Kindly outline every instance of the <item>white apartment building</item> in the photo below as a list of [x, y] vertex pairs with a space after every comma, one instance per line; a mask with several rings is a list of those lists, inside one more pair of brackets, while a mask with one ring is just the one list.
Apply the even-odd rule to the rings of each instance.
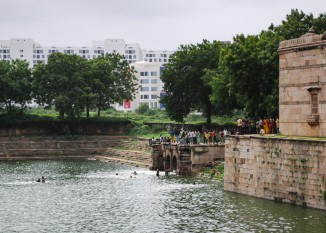
[[163, 105], [159, 103], [160, 98], [164, 94], [163, 87], [164, 83], [160, 79], [164, 67], [162, 63], [156, 63], [143, 61], [139, 61], [130, 65], [134, 66], [137, 71], [136, 76], [139, 82], [140, 87], [136, 95], [134, 100], [130, 101], [126, 101], [122, 104], [115, 104], [115, 109], [123, 111], [134, 111], [139, 105], [144, 104], [148, 104], [149, 108], [164, 109]]
[[60, 47], [53, 46], [49, 47], [44, 47], [29, 38], [15, 38], [8, 40], [0, 40], [0, 60], [4, 60], [19, 59], [28, 61], [31, 67], [38, 63], [47, 63], [48, 57], [53, 53], [59, 52], [67, 54], [76, 54], [86, 59], [92, 59], [107, 53], [118, 53], [124, 56], [128, 63], [135, 67], [140, 88], [136, 94], [134, 101], [126, 101], [122, 104], [114, 104], [114, 107], [119, 110], [128, 111], [134, 111], [141, 104], [147, 104], [151, 108], [165, 108], [159, 103], [159, 99], [163, 94], [163, 84], [160, 78], [163, 68], [163, 64], [168, 62], [169, 58], [174, 51], [157, 51], [142, 49], [139, 44], [135, 43], [131, 44], [126, 42], [122, 39], [107, 39], [99, 41], [93, 41], [91, 46], [75, 47], [72, 46]]
[[68, 54], [76, 54], [87, 59], [92, 59], [107, 53], [118, 53], [125, 56], [126, 60], [130, 63], [133, 63], [144, 60], [149, 62], [162, 63], [166, 63], [169, 57], [174, 51], [156, 51], [141, 49], [140, 45], [136, 43], [127, 43], [122, 39], [106, 39], [102, 41], [93, 41], [91, 46], [75, 47], [72, 46], [60, 47], [53, 46], [49, 47], [44, 47], [39, 44], [34, 42], [33, 39], [25, 38], [14, 38], [9, 40], [0, 40], [0, 60], [20, 59], [28, 61], [31, 68], [35, 64], [40, 62], [43, 63], [47, 63], [47, 60], [50, 54], [57, 52]]

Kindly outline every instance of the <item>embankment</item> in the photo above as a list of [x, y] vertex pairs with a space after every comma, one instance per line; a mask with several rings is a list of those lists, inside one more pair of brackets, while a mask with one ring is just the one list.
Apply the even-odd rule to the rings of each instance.
[[147, 167], [151, 165], [151, 154], [149, 150], [149, 140], [145, 139], [132, 139], [127, 136], [113, 136], [104, 135], [100, 136], [77, 136], [39, 137], [0, 137], [0, 160], [33, 160], [78, 159], [96, 159], [111, 162], [116, 162], [138, 166]]
[[237, 136], [227, 137], [225, 145], [225, 164], [224, 187], [225, 190], [267, 199], [322, 209], [326, 210], [326, 140], [285, 138], [275, 138], [264, 136], [265, 137], [250, 135], [252, 136]]

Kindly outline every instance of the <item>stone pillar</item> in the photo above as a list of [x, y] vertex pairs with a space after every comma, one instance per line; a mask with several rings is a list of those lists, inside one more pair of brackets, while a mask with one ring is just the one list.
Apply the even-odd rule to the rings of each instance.
[[164, 171], [164, 162], [162, 146], [161, 144], [152, 144], [152, 154], [151, 152], [152, 158], [152, 166], [148, 169], [152, 170], [156, 170], [159, 169], [160, 171]]
[[177, 169], [176, 174], [179, 175], [190, 175], [192, 174], [191, 169], [192, 164], [191, 157], [191, 153], [190, 146], [188, 145], [178, 145], [178, 149], [179, 155], [177, 163]]

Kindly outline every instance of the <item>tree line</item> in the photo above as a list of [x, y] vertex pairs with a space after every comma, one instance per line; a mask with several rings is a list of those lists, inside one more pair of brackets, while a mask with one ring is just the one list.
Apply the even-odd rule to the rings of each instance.
[[166, 94], [161, 101], [166, 107], [167, 115], [180, 123], [192, 110], [199, 110], [207, 117], [207, 124], [211, 124], [211, 115], [223, 115], [234, 114], [235, 110], [241, 110], [248, 116], [257, 118], [266, 116], [275, 118], [278, 114], [278, 93], [279, 61], [277, 50], [281, 41], [300, 37], [313, 27], [316, 33], [321, 34], [326, 31], [326, 14], [322, 13], [317, 18], [311, 14], [306, 14], [296, 9], [291, 11], [278, 27], [271, 24], [267, 30], [262, 30], [259, 35], [236, 35], [233, 39], [233, 43], [227, 44], [216, 41], [210, 42], [205, 40], [201, 43], [180, 46], [178, 50], [170, 57], [170, 61], [165, 67], [162, 77]]
[[84, 112], [89, 118], [90, 114], [90, 110], [96, 109], [99, 117], [102, 110], [109, 108], [112, 103], [121, 103], [127, 99], [132, 100], [138, 87], [135, 74], [135, 69], [129, 65], [123, 56], [115, 53], [111, 54], [106, 54], [90, 60], [74, 55], [59, 53], [54, 53], [49, 56], [47, 64], [38, 63], [31, 70], [27, 61], [22, 60], [0, 61], [0, 110], [5, 113], [10, 115], [16, 113], [25, 109], [27, 105], [33, 102], [46, 107], [54, 107], [62, 120], [65, 116], [74, 117], [79, 117]]

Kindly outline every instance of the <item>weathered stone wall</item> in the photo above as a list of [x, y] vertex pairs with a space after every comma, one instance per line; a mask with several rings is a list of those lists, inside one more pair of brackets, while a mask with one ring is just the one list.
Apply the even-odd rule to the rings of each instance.
[[[280, 133], [287, 135], [320, 136], [326, 136], [326, 40], [320, 35], [312, 33], [308, 33], [299, 38], [281, 42], [278, 50], [279, 54], [279, 111]], [[311, 110], [314, 106], [315, 110]]]
[[191, 146], [191, 154], [192, 168], [192, 172], [197, 172], [199, 171], [204, 167], [218, 160], [224, 160], [225, 152], [225, 146], [223, 145], [211, 145], [201, 144], [199, 145], [195, 145]]
[[0, 137], [23, 136], [27, 136], [31, 135], [33, 136], [40, 135], [38, 136], [61, 135], [123, 135], [129, 133], [132, 128], [131, 122], [121, 122], [89, 121], [91, 122], [83, 121], [66, 121], [62, 122], [58, 121], [50, 121], [48, 122], [22, 122], [20, 125], [6, 126], [0, 124]]
[[32, 159], [45, 159], [84, 158], [104, 153], [108, 147], [118, 146], [125, 141], [128, 137], [110, 136], [76, 136], [74, 137], [0, 137], [0, 160], [9, 160]]
[[152, 146], [152, 150], [151, 154], [152, 158], [152, 166], [150, 166], [150, 170], [155, 170], [164, 171], [164, 159], [163, 155], [162, 146], [161, 144], [153, 144]]
[[230, 191], [262, 198], [274, 200], [317, 208], [326, 210], [326, 141], [319, 141], [299, 139], [280, 139], [255, 136], [234, 136], [227, 137], [225, 147], [225, 159], [224, 190]]

